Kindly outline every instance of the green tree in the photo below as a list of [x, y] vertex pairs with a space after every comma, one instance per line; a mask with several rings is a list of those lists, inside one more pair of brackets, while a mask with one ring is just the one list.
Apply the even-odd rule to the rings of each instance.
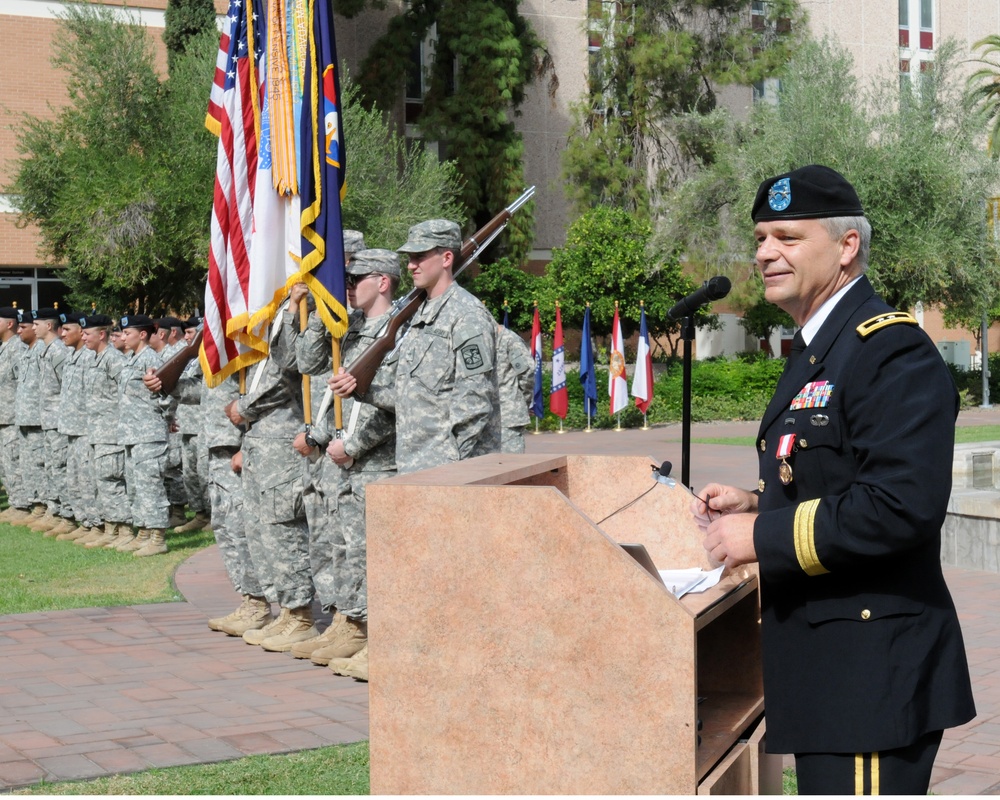
[[[519, 195], [525, 187], [523, 141], [513, 122], [523, 102], [527, 85], [550, 65], [540, 43], [525, 18], [518, 13], [518, 0], [415, 0], [389, 22], [388, 31], [373, 44], [357, 78], [367, 102], [386, 108], [392, 107], [408, 80], [413, 92], [422, 93], [422, 109], [417, 123], [425, 140], [437, 140], [447, 158], [454, 161], [463, 180], [461, 199], [466, 214], [478, 228]], [[522, 261], [530, 249], [533, 236], [533, 202], [514, 218], [500, 240], [505, 244], [490, 250]], [[434, 60], [426, 75], [417, 74], [415, 53], [434, 26]], [[386, 7], [380, 0], [343, 0], [336, 5], [340, 13], [351, 16], [366, 6]]]
[[773, 304], [768, 302], [762, 296], [754, 303], [744, 308], [740, 323], [748, 335], [754, 338], [765, 342], [765, 351], [770, 355], [777, 355], [772, 352], [769, 340], [773, 332], [780, 327], [794, 327], [794, 323], [789, 315]]
[[190, 41], [208, 32], [214, 36], [217, 48], [219, 35], [216, 25], [216, 14], [213, 0], [168, 0], [165, 12], [165, 22], [164, 39], [167, 49], [168, 71], [173, 74], [177, 57], [187, 52]]
[[[570, 226], [565, 247], [555, 251], [538, 288], [538, 300], [542, 309], [552, 309], [556, 301], [560, 301], [563, 324], [568, 327], [581, 327], [587, 302], [591, 307], [592, 330], [595, 336], [610, 334], [617, 302], [624, 336], [629, 337], [639, 326], [641, 301], [645, 306], [651, 336], [670, 336], [673, 348], [680, 325], [669, 320], [668, 311], [681, 297], [694, 290], [695, 284], [682, 274], [677, 256], [668, 252], [657, 252], [650, 247], [652, 229], [649, 223], [622, 209], [599, 206], [584, 214]], [[709, 315], [702, 309], [696, 316], [700, 323], [709, 321]], [[543, 316], [551, 323], [555, 315], [547, 312]]]
[[461, 182], [453, 162], [440, 162], [419, 143], [409, 144], [390, 127], [378, 107], [367, 107], [361, 102], [359, 86], [346, 77], [340, 85], [344, 110], [344, 137], [348, 154], [347, 192], [342, 209], [343, 227], [363, 231], [367, 246], [394, 249], [404, 243], [410, 225], [431, 218], [459, 218]]
[[757, 103], [743, 124], [718, 111], [711, 120], [716, 159], [689, 178], [670, 198], [659, 236], [682, 249], [701, 268], [727, 272], [739, 286], [734, 295], [746, 307], [754, 306], [761, 294], [760, 283], [751, 280], [753, 246], [749, 213], [760, 180], [811, 163], [823, 163], [841, 171], [856, 186], [874, 230], [869, 276], [888, 302], [905, 309], [920, 301], [979, 312], [993, 304], [1000, 277], [995, 243], [987, 236], [983, 204], [1000, 178], [1000, 165], [988, 158], [980, 146], [984, 117], [972, 109], [953, 70], [956, 48], [946, 41], [937, 51], [933, 70], [919, 74], [915, 87], [900, 93], [898, 73], [888, 74], [866, 91], [855, 81], [851, 56], [827, 41], [805, 45], [784, 71], [777, 105]]
[[468, 282], [468, 287], [486, 306], [498, 322], [503, 322], [504, 302], [508, 303], [510, 327], [514, 330], [522, 331], [531, 329], [533, 314], [533, 304], [538, 294], [539, 278], [518, 267], [514, 262], [506, 258], [501, 258], [494, 262], [480, 267], [478, 275]]
[[752, 13], [750, 0], [650, 0], [646, 2], [593, 2], [591, 6], [591, 36], [603, 43], [591, 67], [588, 96], [572, 107], [572, 129], [562, 158], [567, 194], [580, 213], [596, 204], [613, 204], [644, 216], [657, 212], [661, 193], [683, 176], [689, 166], [714, 161], [712, 141], [703, 129], [700, 118], [716, 107], [719, 88], [732, 85], [748, 85], [774, 74], [793, 51], [803, 20], [795, 0], [774, 0], [760, 5], [760, 13]]

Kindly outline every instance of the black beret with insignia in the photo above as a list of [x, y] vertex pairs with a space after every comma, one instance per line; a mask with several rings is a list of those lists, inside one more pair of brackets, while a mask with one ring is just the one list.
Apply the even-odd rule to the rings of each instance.
[[155, 328], [153, 320], [146, 315], [136, 314], [121, 317], [119, 324], [122, 329], [131, 328], [146, 328], [151, 330]]
[[34, 319], [39, 320], [51, 320], [58, 321], [61, 325], [60, 313], [56, 308], [43, 308], [33, 312]]
[[0, 307], [0, 319], [19, 320], [20, 316], [19, 312], [22, 310], [11, 307]]
[[113, 320], [108, 315], [89, 314], [81, 318], [80, 323], [81, 327], [86, 328], [105, 327], [109, 327], [113, 324]]
[[818, 165], [809, 165], [766, 180], [760, 184], [752, 209], [751, 216], [754, 222], [771, 221], [786, 219], [817, 219], [821, 218], [863, 216], [864, 212], [859, 198], [854, 188], [841, 174], [829, 167]]

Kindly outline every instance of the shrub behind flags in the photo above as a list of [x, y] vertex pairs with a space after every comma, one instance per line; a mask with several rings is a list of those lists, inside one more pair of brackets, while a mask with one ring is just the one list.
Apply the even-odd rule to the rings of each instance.
[[550, 397], [550, 411], [564, 420], [568, 411], [568, 389], [566, 384], [565, 365], [565, 357], [560, 307], [557, 302], [555, 311], [556, 317], [553, 345], [552, 374]]
[[339, 104], [340, 90], [332, 10], [329, 0], [309, 0], [313, 24], [306, 61], [301, 127], [301, 219], [302, 245], [301, 278], [309, 287], [316, 301], [319, 315], [334, 337], [341, 337], [347, 330], [346, 289], [341, 202], [344, 189], [345, 155]]
[[259, 118], [257, 65], [255, 59], [260, 44], [254, 22], [265, 18], [262, 3], [232, 0], [228, 14], [229, 27], [222, 33], [205, 126], [219, 138], [212, 213], [208, 272], [205, 294], [205, 326], [200, 358], [207, 384], [216, 386], [229, 375], [261, 358], [263, 354], [240, 347], [236, 340], [245, 341], [245, 327], [248, 320], [248, 301], [251, 245], [253, 233], [253, 213], [257, 168]]
[[534, 385], [532, 402], [529, 409], [536, 418], [543, 418], [544, 412], [542, 382], [542, 338], [539, 311], [536, 303], [533, 317], [531, 341], [531, 353], [534, 363]]
[[635, 398], [636, 407], [645, 415], [653, 399], [654, 384], [652, 373], [651, 355], [646, 316], [644, 306], [641, 306], [641, 312], [640, 331], [637, 350], [637, 358], [632, 387], [632, 394]]
[[623, 337], [619, 316], [618, 305], [616, 301], [613, 323], [611, 350], [609, 356], [609, 402], [610, 414], [614, 415], [627, 406], [628, 402], [628, 389], [626, 377]]
[[591, 333], [591, 310], [588, 302], [585, 312], [582, 330], [579, 379], [583, 387], [584, 399], [584, 410], [588, 417], [594, 417], [597, 413], [597, 396], [594, 349]]

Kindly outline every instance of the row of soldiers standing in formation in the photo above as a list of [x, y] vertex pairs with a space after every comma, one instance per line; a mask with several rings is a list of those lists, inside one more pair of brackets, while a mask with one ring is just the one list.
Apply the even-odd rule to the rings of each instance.
[[[347, 365], [386, 331], [401, 273], [399, 252], [406, 255], [414, 284], [428, 295], [364, 394], [354, 397], [356, 385], [350, 373], [332, 374], [332, 341], [315, 310], [303, 331], [299, 325], [299, 304], [311, 302], [305, 284], [293, 286], [287, 305], [274, 323], [268, 358], [251, 368], [244, 395], [234, 375], [215, 389], [206, 388], [197, 359], [189, 364], [171, 395], [164, 395], [159, 379], [149, 371], [162, 363], [144, 351], [159, 331], [147, 317], [122, 317], [122, 333], [138, 341], [117, 396], [121, 411], [115, 444], [123, 450], [125, 479], [138, 531], [129, 542], [147, 541], [137, 553], [166, 551], [169, 504], [161, 492], [168, 451], [136, 431], [154, 427], [138, 414], [126, 414], [125, 407], [131, 401], [170, 424], [171, 412], [200, 403], [204, 415], [196, 446], [183, 448], [185, 477], [192, 471], [205, 477], [213, 529], [230, 581], [243, 600], [231, 614], [209, 621], [209, 627], [261, 647], [328, 665], [333, 672], [367, 680], [367, 621], [365, 487], [376, 480], [492, 452], [523, 452], [533, 377], [529, 349], [515, 333], [497, 325], [481, 302], [453, 282], [462, 243], [457, 223], [435, 219], [413, 227], [400, 251], [366, 249], [360, 232], [344, 232], [350, 324], [342, 343], [342, 362]], [[344, 430], [334, 430], [332, 408], [311, 426], [304, 426], [302, 375], [309, 376], [313, 399], [330, 389], [343, 398]], [[123, 549], [130, 533], [119, 530], [83, 541]], [[313, 622], [313, 602], [334, 617], [322, 633]], [[82, 329], [106, 327], [84, 318]], [[198, 517], [190, 525], [208, 526], [191, 500]], [[100, 396], [113, 408], [116, 399]]]
[[[87, 315], [47, 308], [32, 311], [0, 307], [0, 474], [10, 502], [0, 521], [25, 525], [48, 536], [92, 547], [110, 547], [142, 557], [166, 553], [165, 529], [173, 524], [181, 530], [202, 528], [208, 524], [205, 473], [181, 468], [184, 463], [196, 464], [195, 439], [201, 428], [201, 419], [169, 398], [154, 397], [142, 384], [144, 372], [161, 364], [193, 337], [200, 320], [170, 318], [122, 317], [120, 327], [105, 315]], [[182, 511], [187, 503], [197, 514], [189, 523]]]

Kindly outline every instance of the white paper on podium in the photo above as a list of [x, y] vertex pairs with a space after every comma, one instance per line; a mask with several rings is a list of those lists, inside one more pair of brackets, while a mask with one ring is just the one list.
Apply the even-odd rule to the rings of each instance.
[[685, 594], [702, 592], [716, 585], [720, 580], [725, 566], [721, 566], [713, 570], [708, 571], [698, 568], [666, 570], [658, 570], [666, 588], [676, 597], [680, 598]]

